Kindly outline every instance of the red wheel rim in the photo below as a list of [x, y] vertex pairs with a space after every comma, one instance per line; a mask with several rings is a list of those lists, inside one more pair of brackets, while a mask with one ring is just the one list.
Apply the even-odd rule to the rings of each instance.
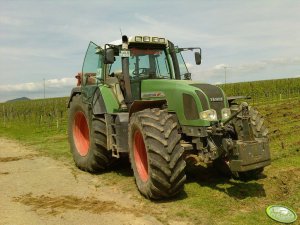
[[74, 140], [76, 148], [78, 152], [81, 156], [86, 156], [88, 152], [89, 148], [89, 142], [90, 144], [89, 135], [89, 129], [87, 121], [85, 116], [83, 112], [76, 112], [74, 120], [73, 133]]
[[147, 154], [144, 142], [143, 137], [140, 131], [138, 129], [134, 134], [134, 145], [133, 143], [134, 151], [134, 157], [136, 168], [140, 177], [143, 182], [147, 181], [149, 176], [148, 171], [148, 167]]

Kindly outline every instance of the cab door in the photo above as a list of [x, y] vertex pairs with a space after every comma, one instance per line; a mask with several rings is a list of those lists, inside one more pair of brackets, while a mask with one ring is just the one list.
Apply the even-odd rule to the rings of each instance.
[[87, 50], [82, 68], [82, 90], [83, 100], [87, 103], [91, 103], [92, 101], [93, 96], [100, 83], [103, 79], [103, 52], [101, 47], [92, 42], [90, 42]]

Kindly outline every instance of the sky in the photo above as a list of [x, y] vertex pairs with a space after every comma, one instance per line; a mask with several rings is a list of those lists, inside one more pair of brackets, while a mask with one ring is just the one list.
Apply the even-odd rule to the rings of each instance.
[[128, 36], [145, 35], [165, 37], [180, 47], [202, 47], [202, 62], [201, 66], [196, 66], [192, 58], [188, 56], [186, 62], [192, 74], [192, 79], [196, 81], [215, 84], [224, 83], [226, 66], [226, 83], [248, 81], [300, 77], [300, 1], [292, 0], [254, 0], [250, 1], [230, 0], [217, 1], [213, 0], [154, 0], [150, 1], [132, 0], [101, 0], [70, 1], [64, 0], [0, 0], [0, 102], [19, 97], [44, 98], [44, 82], [46, 97], [68, 96], [76, 82], [74, 77], [81, 69], [86, 49], [90, 40], [101, 45], [121, 38], [120, 30]]

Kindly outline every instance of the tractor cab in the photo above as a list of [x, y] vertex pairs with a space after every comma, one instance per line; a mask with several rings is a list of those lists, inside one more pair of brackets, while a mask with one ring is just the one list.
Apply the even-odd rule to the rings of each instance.
[[164, 38], [145, 36], [135, 36], [131, 37], [123, 36], [122, 40], [115, 41], [102, 47], [90, 42], [85, 58], [82, 69], [82, 73], [76, 77], [81, 80], [77, 84], [81, 84], [84, 92], [86, 92], [87, 98], [91, 98], [92, 91], [90, 86], [97, 86], [101, 84], [109, 85], [114, 91], [118, 98], [121, 109], [126, 109], [126, 105], [131, 104], [133, 101], [141, 99], [141, 84], [143, 80], [154, 79], [183, 80], [190, 80], [191, 76], [181, 54], [182, 51], [190, 50], [195, 52], [196, 65], [201, 63], [201, 48], [179, 48], [174, 46], [173, 43]]

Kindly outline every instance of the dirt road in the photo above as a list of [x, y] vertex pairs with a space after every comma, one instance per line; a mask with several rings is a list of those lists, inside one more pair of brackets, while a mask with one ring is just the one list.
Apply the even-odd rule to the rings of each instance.
[[6, 139], [0, 138], [0, 225], [9, 225], [60, 224], [70, 224], [74, 225], [79, 224], [140, 224], [162, 224], [153, 216], [147, 215], [147, 210], [143, 209], [143, 205], [129, 194], [125, 194], [120, 190], [111, 186], [102, 184], [100, 176], [89, 174], [78, 170], [73, 165], [52, 159], [41, 155], [37, 152], [16, 142]]

